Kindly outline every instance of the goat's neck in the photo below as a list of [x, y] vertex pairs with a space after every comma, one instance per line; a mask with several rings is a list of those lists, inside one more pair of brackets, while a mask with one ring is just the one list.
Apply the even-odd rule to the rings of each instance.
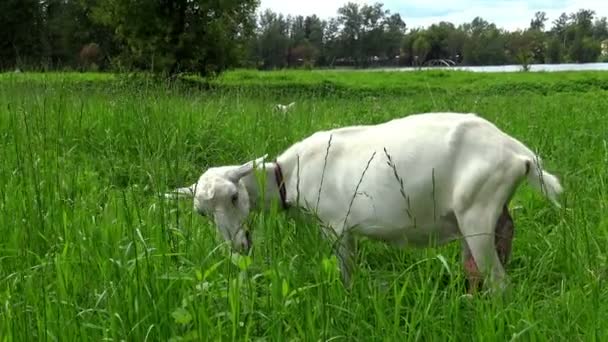
[[243, 178], [242, 180], [248, 191], [252, 208], [263, 209], [267, 209], [273, 201], [277, 202], [280, 210], [284, 208], [281, 205], [281, 197], [279, 191], [279, 185], [275, 174], [277, 167], [277, 162], [280, 166], [283, 180], [285, 186], [286, 196], [285, 201], [290, 206], [299, 206], [298, 202], [299, 198], [298, 189], [299, 185], [297, 180], [300, 175], [301, 168], [299, 155], [301, 154], [301, 149], [302, 145], [297, 143], [293, 145], [277, 157], [276, 162], [268, 162], [261, 165], [257, 165], [257, 173], [263, 170], [265, 171], [265, 189], [263, 197], [258, 184], [255, 173]]
[[[262, 165], [257, 166], [257, 171], [241, 179], [248, 192], [250, 200], [251, 207], [258, 209], [268, 209], [272, 202], [276, 200], [281, 209], [281, 200], [279, 192], [279, 186], [276, 179], [275, 172], [277, 167], [275, 163], [265, 163], [262, 167]], [[264, 192], [260, 191], [259, 184], [255, 174], [259, 172], [265, 172], [264, 182], [265, 186]], [[287, 180], [284, 178], [286, 183]]]

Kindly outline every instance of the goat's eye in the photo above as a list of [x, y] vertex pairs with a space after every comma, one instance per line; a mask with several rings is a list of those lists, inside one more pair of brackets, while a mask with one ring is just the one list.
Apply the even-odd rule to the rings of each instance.
[[232, 194], [231, 200], [233, 204], [234, 205], [236, 206], [238, 199], [238, 193], [237, 193], [233, 195]]

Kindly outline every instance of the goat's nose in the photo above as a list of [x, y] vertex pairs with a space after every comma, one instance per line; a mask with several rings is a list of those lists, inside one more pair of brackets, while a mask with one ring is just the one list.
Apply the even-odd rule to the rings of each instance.
[[244, 246], [243, 246], [245, 251], [247, 251], [251, 248], [252, 244], [251, 234], [249, 231], [245, 231], [245, 237]]

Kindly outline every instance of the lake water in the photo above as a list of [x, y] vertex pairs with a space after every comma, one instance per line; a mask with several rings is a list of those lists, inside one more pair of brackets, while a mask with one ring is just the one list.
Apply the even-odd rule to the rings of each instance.
[[[568, 71], [608, 71], [608, 63], [583, 63], [581, 64], [534, 64], [530, 65], [530, 71], [535, 72], [545, 72]], [[522, 65], [502, 65], [500, 66], [464, 66], [442, 67], [439, 66], [435, 67], [423, 67], [422, 70], [457, 70], [477, 72], [513, 72], [522, 71]], [[372, 69], [370, 70], [383, 71], [413, 71], [418, 70], [418, 68], [408, 67], [402, 68], [384, 68]]]

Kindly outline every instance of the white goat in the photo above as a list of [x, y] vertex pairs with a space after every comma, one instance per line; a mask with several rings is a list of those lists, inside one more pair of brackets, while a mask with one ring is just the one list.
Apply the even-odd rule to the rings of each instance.
[[277, 104], [275, 107], [275, 109], [280, 111], [283, 113], [287, 113], [287, 111], [291, 109], [295, 104], [295, 102], [292, 102], [286, 105], [281, 104]]
[[[350, 285], [352, 254], [354, 250], [354, 235], [358, 234], [397, 245], [422, 247], [442, 244], [461, 238], [464, 265], [471, 282], [487, 275], [492, 284], [504, 288], [506, 276], [503, 266], [509, 251], [514, 228], [506, 207], [519, 184], [525, 178], [535, 189], [543, 190], [552, 202], [559, 207], [556, 198], [563, 190], [557, 178], [543, 170], [539, 158], [522, 143], [499, 130], [494, 124], [474, 114], [448, 113], [428, 113], [413, 115], [376, 125], [346, 127], [316, 133], [293, 145], [271, 162], [264, 162], [266, 156], [244, 164], [209, 168], [191, 187], [175, 189], [175, 193], [193, 196], [194, 207], [198, 213], [212, 218], [225, 239], [240, 253], [248, 252], [252, 241], [244, 222], [251, 209], [269, 208], [271, 201], [279, 201], [284, 208], [297, 207], [312, 212], [339, 237], [337, 252], [344, 281]], [[261, 170], [266, 173], [265, 203], [260, 203], [261, 194], [253, 169]]]

